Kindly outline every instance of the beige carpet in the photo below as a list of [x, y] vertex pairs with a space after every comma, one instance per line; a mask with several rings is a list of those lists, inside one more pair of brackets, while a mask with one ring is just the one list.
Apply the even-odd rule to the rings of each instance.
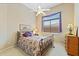
[[[57, 43], [54, 43], [55, 48], [51, 47], [53, 48], [50, 48], [46, 54], [46, 56], [67, 56], [67, 53], [63, 44], [59, 43], [55, 42]], [[19, 48], [17, 47], [12, 47], [14, 48], [9, 48], [8, 50], [1, 52], [0, 51], [0, 56], [30, 56], [27, 54]]]

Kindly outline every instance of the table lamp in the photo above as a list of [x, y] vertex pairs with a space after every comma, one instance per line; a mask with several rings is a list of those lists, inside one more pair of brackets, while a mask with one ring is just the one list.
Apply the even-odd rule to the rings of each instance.
[[74, 35], [72, 33], [73, 29], [73, 25], [72, 24], [68, 24], [67, 29], [68, 27], [69, 33], [69, 35]]

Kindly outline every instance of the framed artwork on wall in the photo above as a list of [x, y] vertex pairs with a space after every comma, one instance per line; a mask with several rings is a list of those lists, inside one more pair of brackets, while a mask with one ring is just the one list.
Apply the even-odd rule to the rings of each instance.
[[28, 31], [32, 30], [30, 25], [23, 24], [19, 24], [19, 31]]

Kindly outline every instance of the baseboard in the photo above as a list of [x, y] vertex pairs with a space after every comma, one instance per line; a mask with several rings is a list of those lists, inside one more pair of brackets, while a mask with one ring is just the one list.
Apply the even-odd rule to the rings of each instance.
[[14, 47], [14, 45], [13, 45], [11, 46], [10, 46], [6, 48], [0, 50], [0, 53], [6, 51], [6, 50]]

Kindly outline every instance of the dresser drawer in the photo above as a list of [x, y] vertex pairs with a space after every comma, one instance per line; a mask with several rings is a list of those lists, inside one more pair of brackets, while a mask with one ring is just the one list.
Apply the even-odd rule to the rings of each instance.
[[70, 54], [76, 56], [78, 55], [78, 49], [70, 48], [68, 50], [69, 55]]
[[77, 56], [78, 54], [78, 37], [74, 36], [67, 36], [66, 41], [66, 47], [67, 53], [69, 53], [71, 55]]

